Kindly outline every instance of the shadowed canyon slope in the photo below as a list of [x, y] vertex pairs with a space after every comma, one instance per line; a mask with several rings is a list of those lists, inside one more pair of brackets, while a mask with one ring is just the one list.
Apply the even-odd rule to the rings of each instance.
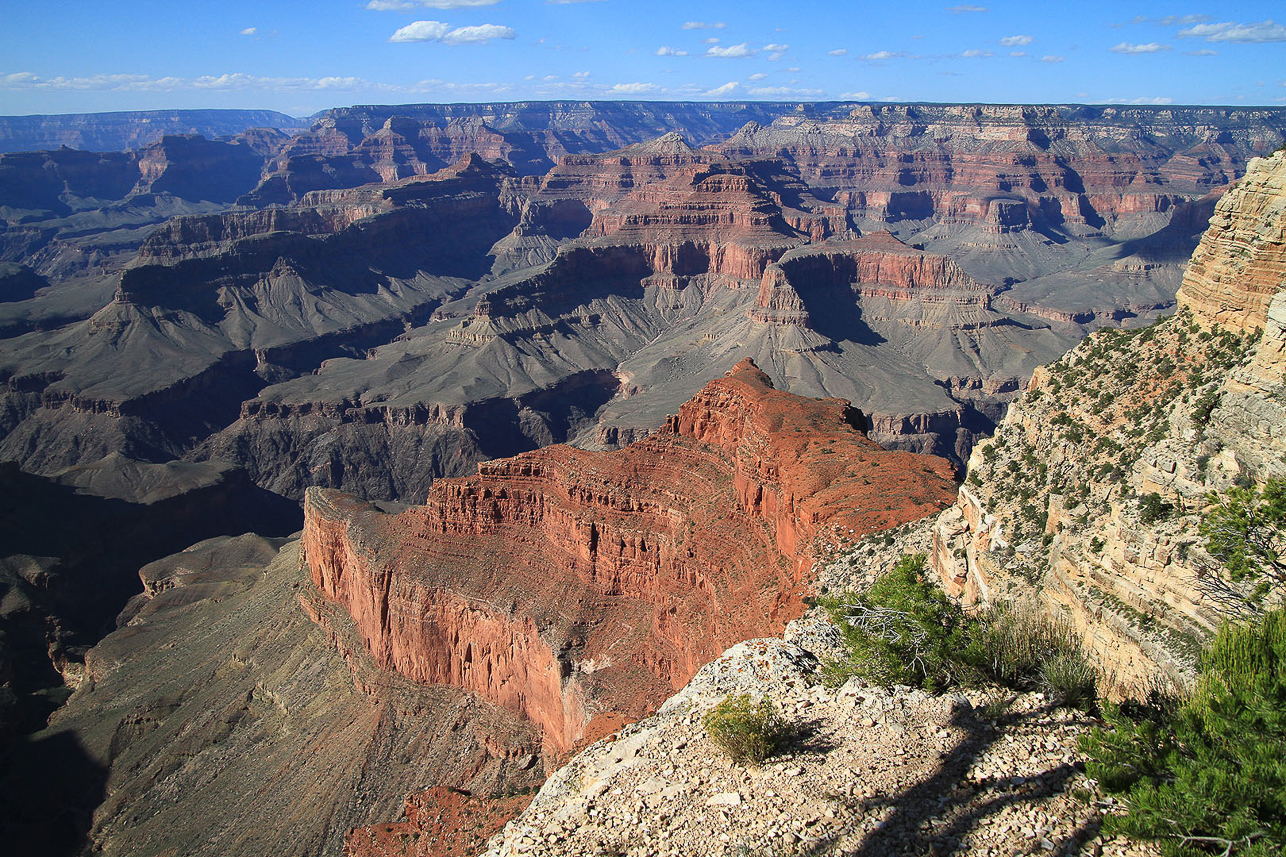
[[773, 389], [770, 380], [747, 359], [722, 379], [712, 381], [652, 436], [616, 452], [591, 452], [560, 445], [480, 465], [477, 476], [435, 482], [425, 504], [393, 516], [340, 492], [311, 489], [306, 497], [303, 546], [318, 592], [346, 608], [377, 664], [418, 681], [461, 686], [536, 722], [553, 750], [565, 751], [584, 735], [596, 715], [639, 717], [688, 680], [699, 667], [739, 640], [776, 632], [799, 614], [813, 561], [842, 537], [893, 527], [940, 509], [953, 490], [951, 466], [944, 460], [882, 450], [859, 431], [863, 418], [840, 400], [809, 400]]
[[1182, 267], [1221, 188], [1282, 137], [1286, 114], [1278, 110], [892, 105], [672, 105], [547, 103], [346, 108], [325, 113], [306, 132], [248, 131], [225, 141], [171, 135], [125, 155], [61, 151], [2, 156], [4, 211], [0, 360], [0, 453], [43, 475], [116, 452], [142, 460], [221, 459], [243, 466], [260, 485], [298, 500], [309, 485], [344, 488], [370, 498], [421, 500], [434, 477], [468, 473], [478, 461], [568, 440], [589, 448], [617, 446], [645, 434], [710, 380], [749, 354], [788, 391], [848, 398], [864, 410], [880, 443], [964, 459], [1037, 366], [1063, 353], [1091, 328], [1149, 317], [1172, 304]]
[[426, 505], [397, 512], [330, 490], [310, 489], [303, 540], [271, 540], [252, 535], [212, 539], [143, 567], [143, 591], [120, 617], [120, 626], [88, 654], [82, 684], [44, 730], [15, 744], [0, 823], [20, 845], [47, 842], [54, 830], [85, 831], [96, 854], [336, 854], [348, 830], [396, 818], [406, 794], [454, 788], [485, 797], [531, 788], [581, 739], [595, 738], [650, 710], [731, 642], [777, 630], [800, 612], [814, 557], [841, 541], [942, 510], [954, 493], [951, 466], [940, 459], [881, 449], [860, 432], [861, 415], [842, 401], [804, 399], [776, 389], [749, 361], [711, 383], [652, 437], [619, 451], [589, 452], [560, 445], [481, 465], [476, 476], [435, 482]]

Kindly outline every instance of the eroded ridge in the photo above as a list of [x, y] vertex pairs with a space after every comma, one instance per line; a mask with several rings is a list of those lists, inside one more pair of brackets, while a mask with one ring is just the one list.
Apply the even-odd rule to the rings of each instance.
[[565, 751], [586, 734], [595, 716], [639, 717], [685, 683], [702, 665], [739, 640], [779, 631], [800, 613], [813, 559], [838, 537], [895, 526], [942, 509], [954, 494], [952, 467], [943, 459], [884, 450], [862, 434], [863, 416], [841, 399], [808, 399], [778, 391], [752, 361], [743, 360], [725, 377], [711, 382], [650, 438], [609, 454], [555, 446], [479, 465], [478, 475], [435, 482], [424, 505], [393, 515], [340, 492], [311, 488], [306, 496], [305, 550], [313, 581], [323, 595], [344, 605], [377, 664], [419, 681], [459, 685], [540, 724], [550, 750]]

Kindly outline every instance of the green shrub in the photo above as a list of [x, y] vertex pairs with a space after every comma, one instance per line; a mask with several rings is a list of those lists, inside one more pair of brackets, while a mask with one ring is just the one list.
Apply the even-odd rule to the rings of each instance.
[[787, 734], [786, 725], [769, 699], [763, 698], [754, 701], [748, 693], [727, 697], [707, 712], [703, 719], [703, 725], [712, 742], [724, 752], [733, 763], [757, 766], [779, 749]]
[[960, 606], [948, 598], [938, 586], [924, 577], [925, 555], [904, 555], [890, 572], [878, 579], [864, 595], [838, 598], [825, 603], [834, 622], [842, 629], [849, 656], [827, 668], [828, 681], [838, 684], [855, 675], [882, 686], [905, 685], [939, 691], [966, 678], [972, 671], [971, 661], [980, 660], [969, 620]]
[[1140, 838], [1159, 840], [1164, 853], [1176, 857], [1214, 853], [1258, 857], [1281, 854], [1286, 848], [1286, 612], [1280, 607], [1253, 623], [1223, 626], [1203, 658], [1202, 674], [1194, 694], [1170, 712], [1156, 707], [1139, 712], [1108, 705], [1104, 713], [1109, 729], [1096, 729], [1081, 741], [1089, 760], [1086, 770], [1110, 791], [1124, 793], [1125, 814], [1107, 818], [1108, 830]]
[[876, 581], [866, 594], [822, 601], [843, 632], [848, 652], [844, 659], [826, 666], [827, 683], [840, 684], [853, 675], [886, 687], [901, 684], [937, 691], [953, 685], [989, 682], [1020, 690], [1045, 690], [1060, 704], [1083, 706], [1094, 698], [1097, 673], [1085, 657], [1073, 630], [1065, 623], [1050, 619], [1035, 607], [995, 603], [972, 617], [924, 576], [925, 556], [903, 556], [893, 571]]
[[1164, 501], [1157, 492], [1140, 495], [1138, 505], [1140, 516], [1140, 524], [1149, 525], [1167, 519], [1174, 511], [1174, 506]]

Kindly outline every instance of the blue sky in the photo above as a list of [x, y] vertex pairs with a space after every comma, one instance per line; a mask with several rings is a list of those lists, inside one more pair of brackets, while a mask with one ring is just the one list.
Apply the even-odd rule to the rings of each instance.
[[1018, 2], [792, 2], [753, 0], [671, 3], [634, 0], [222, 0], [214, 4], [146, 0], [7, 0], [0, 22], [0, 114], [215, 107], [268, 108], [299, 116], [348, 104], [556, 99], [938, 101], [1179, 104], [1286, 105], [1286, 7], [1282, 3]]

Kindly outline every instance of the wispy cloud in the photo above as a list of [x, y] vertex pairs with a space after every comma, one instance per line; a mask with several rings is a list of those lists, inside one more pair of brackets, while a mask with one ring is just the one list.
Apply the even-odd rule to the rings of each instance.
[[724, 97], [731, 95], [740, 89], [740, 85], [737, 81], [732, 81], [703, 93], [707, 97], [711, 97], [715, 98]]
[[1209, 42], [1269, 43], [1276, 42], [1286, 42], [1286, 25], [1278, 24], [1271, 19], [1260, 22], [1252, 23], [1242, 23], [1228, 22], [1196, 25], [1180, 31], [1177, 37], [1184, 38], [1194, 38], [1199, 37]]
[[1033, 37], [1029, 35], [1014, 35], [1000, 39], [1000, 44], [1005, 47], [1013, 47], [1029, 45], [1033, 42]]
[[1135, 24], [1149, 23], [1164, 26], [1185, 26], [1210, 21], [1212, 16], [1201, 14], [1192, 14], [1190, 15], [1176, 16], [1152, 17], [1140, 15], [1133, 18], [1130, 23]]
[[750, 94], [757, 97], [774, 98], [796, 98], [809, 99], [818, 97], [824, 94], [824, 90], [814, 89], [801, 89], [786, 87], [761, 87], [748, 90]]
[[1023, 57], [1027, 56], [1027, 51], [1011, 51], [1009, 54], [1010, 57]]
[[615, 84], [610, 88], [609, 92], [617, 94], [627, 94], [631, 95], [644, 94], [656, 92], [662, 88], [657, 85], [652, 83], [633, 82], [631, 83], [621, 83]]
[[245, 36], [253, 36], [258, 32], [257, 27], [248, 27], [239, 31], [239, 34]]
[[365, 8], [376, 11], [395, 11], [406, 12], [413, 11], [419, 8], [429, 8], [441, 10], [482, 7], [494, 5], [500, 0], [369, 0]]
[[747, 79], [751, 81], [758, 81], [766, 79], [769, 76], [765, 73], [760, 72], [749, 75]]
[[655, 55], [667, 57], [674, 56], [688, 56], [688, 52], [683, 50], [675, 49], [668, 46], [662, 46], [655, 51]]
[[1126, 42], [1122, 42], [1109, 49], [1110, 51], [1121, 54], [1131, 55], [1148, 54], [1162, 52], [1172, 50], [1171, 46], [1155, 43], [1135, 44]]
[[435, 42], [454, 45], [459, 44], [484, 44], [493, 39], [513, 40], [517, 34], [511, 27], [493, 24], [474, 25], [455, 28], [448, 24], [436, 21], [418, 21], [397, 30], [387, 41], [396, 43]]
[[1041, 58], [1041, 62], [1054, 64], [1063, 62], [1066, 58], [1059, 55], [1054, 55], [1046, 55]]
[[91, 76], [46, 78], [29, 72], [0, 74], [0, 90], [58, 90], [167, 92], [185, 90], [299, 90], [333, 91], [377, 90], [394, 91], [406, 88], [377, 83], [359, 77], [327, 76], [318, 78], [298, 77], [272, 77], [235, 73], [188, 78], [172, 76], [158, 78], [142, 74], [100, 74]]
[[961, 53], [960, 56], [964, 58], [974, 58], [989, 57], [993, 56], [993, 52], [988, 50], [970, 49]]
[[697, 21], [687, 21], [682, 25], [682, 29], [687, 30], [712, 29], [722, 29], [728, 25], [723, 22], [714, 22], [710, 23]]
[[878, 61], [907, 56], [906, 53], [901, 51], [888, 51], [882, 50], [859, 57], [860, 59], [872, 61]]
[[1214, 56], [1218, 55], [1218, 52], [1210, 49], [1197, 49], [1199, 50], [1185, 51], [1185, 55], [1202, 57], [1207, 56]]
[[872, 97], [870, 93], [866, 91], [858, 91], [856, 92], [847, 92], [841, 93], [839, 97], [844, 100], [855, 100], [864, 101], [871, 100]]
[[1105, 103], [1113, 104], [1136, 105], [1168, 105], [1173, 103], [1173, 98], [1156, 96], [1152, 97], [1139, 97], [1127, 99], [1123, 98], [1119, 98], [1107, 99]]
[[827, 55], [834, 56], [843, 56], [848, 53], [848, 49], [841, 48], [829, 51]]
[[748, 43], [739, 43], [741, 44], [724, 47], [712, 46], [707, 51], [705, 56], [725, 58], [740, 58], [752, 56], [758, 51], [750, 47]]
[[981, 13], [989, 11], [987, 7], [969, 4], [947, 7], [947, 11], [955, 14], [972, 13]]

